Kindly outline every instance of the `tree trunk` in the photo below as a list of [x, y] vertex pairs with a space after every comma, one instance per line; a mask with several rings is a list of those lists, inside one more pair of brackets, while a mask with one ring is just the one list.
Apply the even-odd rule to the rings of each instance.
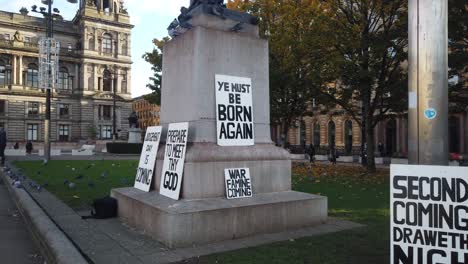
[[370, 172], [376, 172], [375, 155], [374, 132], [374, 127], [370, 124], [372, 123], [370, 119], [368, 118], [367, 117], [366, 124], [366, 132], [367, 152], [367, 171]]

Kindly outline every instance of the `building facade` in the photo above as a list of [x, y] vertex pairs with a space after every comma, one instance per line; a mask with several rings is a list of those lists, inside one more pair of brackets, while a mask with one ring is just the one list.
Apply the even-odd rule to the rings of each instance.
[[[322, 111], [315, 111], [314, 115], [301, 118], [294, 127], [289, 129], [286, 141], [300, 151], [305, 146], [314, 145], [317, 150], [323, 154], [327, 152], [330, 145], [335, 145], [340, 155], [359, 155], [361, 147], [361, 134], [360, 125], [343, 111], [330, 111], [324, 115]], [[408, 118], [407, 114], [399, 114], [382, 121], [374, 128], [374, 141], [376, 154], [380, 155], [378, 148], [380, 142], [383, 147], [383, 155], [389, 157], [396, 157], [407, 158], [408, 152]], [[449, 120], [449, 153], [468, 153], [468, 108], [465, 111], [455, 110], [450, 111]], [[272, 132], [273, 140], [279, 144], [283, 141], [281, 134], [280, 126], [272, 126]]]
[[147, 127], [154, 126], [158, 126], [160, 123], [160, 106], [156, 105], [157, 104], [152, 104], [146, 100], [143, 96], [133, 99], [133, 110], [137, 115], [139, 119], [139, 128], [145, 131]]
[[[99, 0], [79, 0], [80, 7], [73, 21], [66, 21], [57, 16], [54, 22], [54, 38], [60, 42], [60, 52], [58, 81], [51, 100], [51, 141], [75, 141], [91, 139], [111, 139], [113, 128], [113, 100], [116, 99], [116, 128], [121, 138], [127, 138], [128, 124], [127, 119], [131, 112], [131, 65], [130, 40], [132, 27], [127, 11], [122, 5], [123, 1]], [[43, 141], [46, 93], [39, 85], [38, 40], [46, 34], [45, 19], [28, 15], [27, 9], [22, 9], [20, 13], [15, 13], [0, 11], [0, 125], [6, 129], [10, 142]]]

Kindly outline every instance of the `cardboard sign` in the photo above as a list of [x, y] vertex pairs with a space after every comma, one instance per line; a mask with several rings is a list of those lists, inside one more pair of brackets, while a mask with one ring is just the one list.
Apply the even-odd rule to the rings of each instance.
[[254, 129], [253, 116], [252, 93], [252, 83], [250, 78], [246, 78], [220, 75], [215, 75], [216, 104], [217, 132], [217, 144], [221, 146], [249, 146], [254, 145]]
[[459, 167], [425, 166], [391, 165], [391, 172], [391, 259], [390, 263], [413, 264], [440, 263], [449, 264], [468, 263], [468, 168]]
[[225, 169], [226, 196], [229, 199], [252, 197], [252, 186], [249, 168], [232, 168], [230, 169]]
[[167, 133], [166, 147], [165, 152], [162, 175], [161, 174], [160, 194], [176, 200], [180, 199], [179, 198], [183, 174], [188, 132], [189, 123], [185, 122], [186, 123], [176, 123], [170, 124]]
[[135, 180], [134, 187], [143, 191], [149, 192], [154, 172], [156, 157], [160, 141], [162, 127], [158, 126], [153, 127], [149, 127], [147, 128], [139, 163]]

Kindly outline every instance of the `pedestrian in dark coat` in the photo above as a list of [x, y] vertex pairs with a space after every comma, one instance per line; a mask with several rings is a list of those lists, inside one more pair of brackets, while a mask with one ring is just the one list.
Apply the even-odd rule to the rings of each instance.
[[31, 141], [28, 141], [26, 145], [26, 150], [27, 154], [31, 154], [33, 149], [33, 145]]
[[1, 162], [1, 166], [4, 166], [5, 164], [5, 150], [7, 143], [7, 135], [5, 130], [3, 129], [5, 128], [0, 128], [0, 152]]
[[315, 147], [312, 143], [311, 145], [310, 143], [308, 151], [309, 153], [308, 152], [309, 156], [309, 159], [310, 163], [313, 163], [315, 159]]

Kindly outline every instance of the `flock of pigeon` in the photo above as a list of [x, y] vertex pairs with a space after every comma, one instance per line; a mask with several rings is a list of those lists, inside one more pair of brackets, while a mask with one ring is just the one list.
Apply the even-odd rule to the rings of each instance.
[[[28, 190], [34, 190], [38, 192], [41, 192], [43, 188], [47, 188], [49, 185], [49, 181], [45, 180], [41, 185], [32, 180], [29, 180], [27, 176], [23, 174], [22, 169], [14, 169], [7, 167], [3, 170], [9, 177], [12, 181], [12, 185], [17, 188], [22, 188], [26, 186]], [[66, 167], [71, 169], [72, 173], [78, 173], [71, 179], [65, 179], [63, 183], [69, 190], [76, 190], [77, 186], [76, 182], [84, 181], [82, 180], [85, 179], [85, 176], [81, 173], [75, 168], [68, 165]], [[108, 170], [101, 173], [100, 178], [104, 180], [105, 179], [109, 178], [109, 174]], [[86, 177], [86, 178], [88, 181], [87, 185], [90, 189], [95, 187], [95, 183], [88, 178], [90, 177]], [[84, 169], [85, 171], [90, 169], [96, 165], [95, 162], [87, 165]], [[127, 178], [123, 177], [121, 179], [121, 183], [127, 185], [129, 182]], [[41, 170], [36, 171], [37, 176], [43, 176]], [[43, 161], [42, 166], [44, 167], [48, 165], [47, 161]], [[114, 164], [113, 162], [112, 167], [116, 166], [120, 167], [120, 163]]]

